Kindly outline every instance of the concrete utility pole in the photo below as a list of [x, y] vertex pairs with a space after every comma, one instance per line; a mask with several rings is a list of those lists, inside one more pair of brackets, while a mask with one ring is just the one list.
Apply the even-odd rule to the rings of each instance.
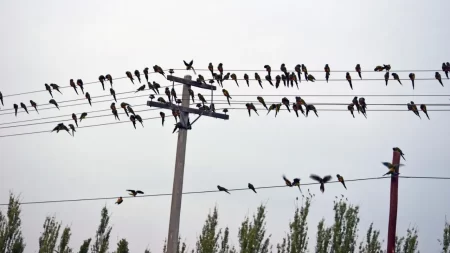
[[229, 115], [217, 113], [203, 109], [199, 109], [189, 108], [190, 101], [189, 92], [189, 88], [193, 86], [204, 89], [212, 90], [216, 90], [215, 86], [193, 81], [191, 76], [187, 74], [184, 78], [175, 77], [170, 75], [166, 77], [170, 81], [181, 83], [183, 84], [182, 99], [182, 106], [178, 106], [170, 102], [164, 103], [149, 101], [148, 100], [147, 105], [172, 110], [179, 110], [180, 114], [180, 119], [178, 125], [179, 130], [176, 157], [173, 186], [169, 228], [167, 244], [167, 253], [176, 253], [178, 245], [179, 228], [182, 196], [185, 159], [187, 139], [187, 130], [191, 130], [191, 124], [189, 118], [189, 113], [199, 114], [199, 116], [207, 116], [227, 120], [229, 119]]
[[[398, 197], [398, 182], [399, 178], [397, 174], [397, 176], [391, 176], [390, 200], [390, 211], [389, 215], [388, 236], [387, 249], [387, 253], [395, 253], [395, 245], [396, 229], [397, 219]], [[394, 150], [393, 155], [392, 165], [400, 165], [400, 153]], [[399, 172], [399, 167], [401, 166], [396, 166], [396, 173], [400, 173]]]

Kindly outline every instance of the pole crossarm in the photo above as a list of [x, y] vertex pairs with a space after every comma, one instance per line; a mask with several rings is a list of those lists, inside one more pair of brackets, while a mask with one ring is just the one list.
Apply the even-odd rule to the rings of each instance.
[[181, 112], [197, 114], [199, 115], [212, 117], [227, 120], [229, 119], [229, 115], [225, 114], [217, 113], [200, 109], [194, 108], [189, 108], [168, 103], [162, 103], [153, 101], [149, 101], [148, 100], [147, 105], [151, 107], [155, 107], [172, 110], [177, 109]]
[[168, 75], [167, 78], [167, 80], [175, 82], [184, 84], [190, 86], [198, 87], [199, 88], [211, 90], [215, 90], [217, 89], [216, 86], [203, 83], [195, 81], [177, 77], [176, 76]]

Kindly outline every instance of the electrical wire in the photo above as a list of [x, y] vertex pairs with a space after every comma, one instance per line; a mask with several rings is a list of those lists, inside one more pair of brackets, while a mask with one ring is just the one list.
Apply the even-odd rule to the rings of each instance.
[[[224, 69], [224, 73], [231, 72], [268, 72], [264, 69]], [[397, 72], [413, 72], [411, 73], [418, 72], [443, 72], [442, 69], [434, 70], [392, 70], [388, 71], [392, 73]], [[334, 73], [335, 72], [356, 72], [356, 70], [355, 69], [349, 70], [332, 70], [331, 68], [330, 74]], [[378, 71], [368, 70], [361, 70], [362, 73], [383, 73], [386, 71], [376, 72]], [[325, 73], [324, 69], [320, 70], [309, 70], [306, 72], [311, 73], [309, 72], [314, 73], [320, 72]], [[194, 68], [198, 72], [210, 72], [210, 70], [208, 69], [200, 69]], [[186, 71], [186, 68], [180, 68], [178, 69], [172, 69], [175, 71]], [[273, 69], [272, 67], [271, 72], [284, 72], [279, 69]], [[287, 69], [287, 72], [291, 73], [296, 71], [293, 69]], [[214, 71], [217, 71], [217, 68], [215, 66]], [[304, 74], [303, 70], [301, 73]]]
[[[99, 200], [109, 200], [116, 199], [119, 197], [101, 197], [97, 198], [87, 198], [69, 199], [57, 200], [37, 201], [23, 202], [19, 203], [20, 205], [41, 204], [53, 203], [74, 202], [92, 201]], [[121, 197], [124, 198], [145, 198], [149, 197], [170, 196], [173, 194], [171, 193], [163, 193], [159, 194], [149, 194], [139, 195], [135, 197], [131, 196]], [[399, 178], [412, 179], [430, 179], [449, 180], [450, 177], [431, 177], [409, 176], [398, 176]], [[392, 177], [369, 177], [367, 178], [362, 178], [345, 180], [346, 183], [351, 182], [364, 181], [385, 179], [389, 179]], [[182, 192], [183, 195], [199, 194], [212, 193], [218, 193], [221, 191], [215, 190], [204, 190], [202, 191], [198, 191]], [[269, 189], [287, 187], [289, 187], [285, 185], [278, 185], [274, 186], [269, 186], [255, 187], [255, 189]], [[233, 189], [228, 189], [229, 192], [236, 191], [240, 191], [251, 190], [248, 188], [235, 188]], [[302, 186], [317, 185], [321, 183], [312, 182], [314, 183], [306, 183], [300, 185]], [[325, 184], [337, 183], [341, 183], [338, 181], [331, 181]], [[0, 205], [1, 206], [8, 206], [7, 202]]]

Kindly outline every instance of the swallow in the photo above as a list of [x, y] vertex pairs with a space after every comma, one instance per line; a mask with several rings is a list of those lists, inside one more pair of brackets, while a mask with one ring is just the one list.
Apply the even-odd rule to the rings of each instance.
[[411, 101], [408, 107], [408, 109], [413, 111], [414, 115], [415, 114], [420, 118], [421, 118], [418, 110], [416, 105], [415, 105], [413, 101]]
[[206, 84], [205, 80], [203, 76], [199, 74], [197, 80], [197, 82], [201, 83]]
[[383, 175], [384, 176], [391, 174], [390, 175], [392, 176], [400, 174], [400, 173], [397, 172], [397, 169], [402, 166], [404, 165], [402, 164], [396, 164], [394, 165], [388, 162], [382, 162], [382, 164], [388, 168], [388, 172]]
[[83, 82], [82, 79], [77, 79], [77, 84], [80, 88], [81, 89], [83, 94], [84, 94]]
[[257, 193], [255, 187], [250, 183], [248, 183], [248, 188], [251, 190], [255, 193]]
[[164, 126], [165, 117], [165, 113], [164, 112], [160, 112], [160, 116], [162, 120], [162, 126]]
[[261, 88], [263, 88], [261, 79], [258, 73], [255, 72], [255, 80], [257, 80]]
[[310, 112], [311, 110], [315, 113], [317, 117], [319, 117], [317, 113], [317, 111], [314, 105], [308, 104], [306, 107], [306, 117], [308, 117], [309, 110]]
[[171, 101], [171, 97], [170, 90], [167, 86], [165, 89], [165, 93], [168, 98], [169, 102]]
[[13, 106], [14, 108], [16, 118], [17, 116], [17, 114], [19, 106], [16, 104], [14, 104]]
[[38, 114], [39, 114], [37, 107], [37, 103], [32, 100], [28, 101], [30, 102], [31, 106], [35, 109]]
[[394, 79], [395, 80], [396, 80], [402, 85], [401, 81], [397, 73], [393, 73], [391, 74]]
[[170, 93], [173, 99], [173, 100], [177, 100], [177, 95], [175, 90], [172, 86], [171, 92], [172, 93]]
[[178, 121], [179, 111], [180, 110], [173, 109], [172, 110], [172, 114], [177, 124]]
[[269, 107], [268, 112], [266, 115], [268, 115], [270, 112], [271, 111], [276, 109], [276, 104], [273, 104]]
[[282, 76], [278, 75], [275, 77], [275, 81], [276, 79], [275, 87], [278, 89], [279, 86], [281, 81], [281, 77]]
[[248, 74], [245, 73], [244, 75], [244, 79], [246, 82], [249, 88], [249, 78]]
[[131, 115], [129, 118], [132, 123], [134, 128], [136, 129], [136, 120], [135, 115]]
[[139, 190], [131, 190], [127, 189], [126, 191], [129, 191], [129, 195], [134, 196], [132, 197], [136, 197], [137, 194], [143, 194], [145, 193]]
[[219, 63], [217, 68], [220, 74], [220, 76], [223, 76], [223, 64], [221, 63]]
[[22, 108], [27, 112], [25, 113], [29, 114], [28, 110], [25, 104], [21, 102], [20, 104], [21, 108]]
[[113, 80], [111, 75], [110, 74], [106, 74], [108, 75], [105, 75], [105, 78], [110, 82], [111, 88], [113, 84]]
[[449, 69], [447, 68], [446, 63], [442, 63], [442, 72], [443, 70], [445, 74], [447, 78], [448, 80], [449, 78], [448, 73]]
[[316, 79], [315, 78], [313, 75], [309, 74], [307, 77], [307, 80], [313, 82], [315, 82]]
[[154, 94], [152, 94], [148, 97], [152, 100], [151, 101], [155, 98]]
[[82, 120], [86, 118], [88, 114], [85, 112], [83, 112], [80, 117], [79, 119], [81, 124], [81, 122]]
[[325, 190], [324, 185], [326, 183], [332, 179], [331, 175], [328, 175], [323, 178], [319, 177], [318, 175], [312, 174], [311, 173], [310, 178], [320, 183], [320, 189], [323, 194]]
[[441, 76], [439, 72], [435, 72], [435, 77], [444, 88], [444, 86], [442, 82]]
[[139, 70], [135, 70], [134, 73], [139, 82], [140, 84], [141, 82], [140, 74]]
[[192, 103], [195, 103], [194, 98], [195, 95], [194, 94], [193, 90], [190, 88], [188, 88], [188, 91], [190, 96], [192, 100]]
[[222, 87], [223, 87], [223, 80], [221, 75], [214, 73], [214, 77], [213, 75], [214, 80], [216, 80], [218, 84]]
[[228, 73], [224, 76], [223, 77], [221, 80], [223, 84], [223, 81], [229, 80], [230, 76], [230, 73]]
[[63, 93], [58, 89], [60, 88], [57, 84], [51, 83], [50, 85], [53, 89], [57, 91], [61, 94]]
[[[98, 79], [101, 84], [104, 91], [105, 89], [104, 85], [105, 77], [104, 75], [100, 75]], [[71, 84], [72, 86], [73, 79], [71, 79]]]
[[347, 189], [345, 183], [344, 179], [341, 175], [337, 174], [336, 176], [338, 180], [338, 181], [342, 183], [345, 189]]
[[257, 99], [267, 110], [269, 110], [264, 100], [261, 96], [258, 96]]
[[49, 103], [55, 105], [53, 106], [57, 106], [56, 107], [59, 111], [59, 107], [57, 103], [54, 99], [50, 99], [52, 100], [49, 100]]
[[427, 109], [425, 104], [421, 104], [420, 107], [420, 108], [426, 115], [429, 120], [430, 120], [429, 116], [427, 112]]
[[295, 96], [296, 102], [300, 107], [299, 108], [301, 111], [302, 109], [301, 105], [304, 105], [306, 107], [307, 105], [304, 99], [303, 99], [299, 96], [297, 96], [296, 98]]
[[359, 101], [359, 106], [360, 104], [361, 111], [366, 118], [366, 110], [367, 106], [365, 102], [365, 98], [361, 97], [360, 96], [358, 103]]
[[148, 84], [149, 69], [147, 66], [143, 71], [144, 76]]
[[144, 85], [140, 86], [135, 92], [136, 93], [140, 91], [144, 91], [146, 86]]
[[391, 68], [390, 64], [386, 65], [383, 64], [383, 69], [385, 69], [388, 73], [391, 69]]
[[279, 103], [277, 105], [276, 103], [275, 113], [275, 117], [276, 117], [281, 108], [281, 105], [283, 104]]
[[3, 96], [1, 92], [0, 93], [0, 101], [2, 105], [3, 107], [4, 105], [3, 100]]
[[299, 105], [297, 103], [293, 103], [292, 105], [292, 109], [293, 109], [297, 117], [299, 117], [298, 111], [299, 109]]
[[185, 67], [186, 65], [186, 70], [192, 70], [196, 76], [195, 68], [194, 70], [193, 66], [193, 60], [191, 60], [188, 64], [187, 62], [183, 60]]
[[155, 82], [154, 80], [153, 83], [154, 90], [156, 90], [156, 93], [159, 94], [160, 94], [159, 89], [160, 88], [161, 88], [160, 84]]
[[75, 91], [78, 96], [78, 93], [77, 88], [74, 81], [72, 80], [74, 79], [70, 79], [70, 85]]
[[117, 118], [120, 122], [120, 118], [119, 118], [117, 109], [114, 102], [112, 104], [111, 102], [110, 108], [112, 112], [115, 117], [116, 120]]
[[286, 87], [287, 86], [288, 78], [283, 74], [281, 75], [281, 79], [282, 81], [284, 86]]
[[230, 194], [228, 190], [228, 189], [225, 188], [219, 185], [217, 185], [217, 187], [219, 191], [223, 191], [229, 194]]
[[326, 73], [325, 77], [326, 79], [327, 84], [329, 79], [330, 73], [330, 68], [328, 64], [326, 64], [324, 68], [325, 73]]
[[72, 114], [72, 118], [74, 121], [77, 127], [78, 127], [77, 117], [73, 112]]
[[112, 88], [110, 88], [110, 93], [113, 97], [115, 102], [117, 102], [115, 90]]
[[358, 98], [359, 97], [355, 96], [352, 101], [353, 105], [356, 106], [358, 113], [360, 113], [361, 109], [361, 107], [359, 103]]
[[303, 63], [301, 66], [301, 70], [303, 71], [305, 79], [308, 81], [312, 81], [309, 79], [308, 70], [307, 72], [307, 68]]
[[300, 178], [294, 178], [292, 184], [292, 186], [297, 186], [300, 192], [302, 193], [300, 186]]
[[136, 113], [135, 118], [140, 124], [141, 122], [141, 124], [144, 128], [143, 121], [143, 120], [141, 116], [137, 114]]
[[347, 108], [348, 108], [348, 112], [349, 110], [350, 112], [353, 117], [354, 118], [355, 118], [354, 113], [354, 104], [349, 104]]
[[154, 92], [154, 94], [158, 94], [153, 84], [149, 82], [148, 83], [148, 88]]
[[374, 70], [376, 72], [380, 72], [384, 70], [385, 69], [381, 66], [379, 65], [375, 67]]
[[63, 123], [59, 123], [51, 132], [56, 131], [58, 134], [60, 130], [61, 131], [64, 130], [69, 133], [69, 135], [71, 135], [69, 130]]
[[120, 205], [123, 201], [123, 198], [121, 197], [119, 197], [115, 203], [116, 204]]
[[46, 83], [45, 82], [45, 87], [46, 89], [50, 94], [53, 99], [53, 97], [51, 87]]
[[288, 107], [290, 107], [290, 103], [288, 99], [285, 97], [283, 97], [281, 101], [283, 105], [285, 105], [288, 111], [289, 112], [290, 112], [290, 108]]
[[166, 78], [165, 74], [163, 70], [160, 66], [156, 65], [154, 65], [153, 68], [154, 72], [158, 73], [162, 75]]
[[207, 103], [205, 99], [202, 94], [198, 93], [198, 97], [199, 99], [203, 104], [203, 106], [206, 102]]
[[76, 132], [75, 128], [73, 124], [68, 124], [69, 127], [72, 131], [72, 136], [74, 136], [74, 132]]
[[245, 104], [248, 111], [249, 117], [251, 117], [251, 110], [254, 110], [258, 115], [259, 117], [259, 114], [257, 112], [255, 107], [253, 105], [253, 108], [251, 103], [247, 103]]
[[284, 74], [287, 78], [289, 76], [289, 74], [286, 67], [284, 63], [282, 65], [281, 63], [280, 69]]
[[352, 90], [353, 90], [351, 77], [349, 72], [346, 72], [346, 78], [349, 83], [350, 86]]
[[404, 160], [406, 161], [405, 157], [404, 159], [404, 155], [405, 155], [399, 147], [394, 147], [393, 150], [395, 152], [399, 152], [401, 156], [403, 159]]
[[226, 114], [228, 113], [228, 109], [226, 107], [224, 110], [223, 108], [223, 113]]
[[156, 100], [161, 103], [166, 103], [166, 101], [161, 97], [160, 97]]
[[209, 63], [208, 68], [208, 69], [211, 73], [212, 76], [214, 76], [214, 68], [212, 63]]
[[135, 116], [136, 116], [135, 112], [134, 111], [128, 103], [127, 105], [127, 110], [132, 114]]
[[355, 70], [358, 74], [360, 78], [361, 79], [362, 79], [361, 72], [361, 68], [360, 64], [357, 64], [355, 68]]
[[232, 99], [230, 95], [229, 94], [229, 93], [226, 89], [222, 89], [223, 94], [227, 99], [229, 106], [230, 104], [230, 99]]
[[[450, 63], [448, 62], [446, 62], [446, 67], [448, 73], [450, 70]], [[446, 73], [447, 78], [449, 79], [448, 75]]]
[[131, 72], [130, 71], [126, 71], [126, 75], [130, 80], [134, 85], [134, 79]]
[[[268, 65], [264, 65], [265, 70], [268, 72], [268, 76], [271, 76], [271, 67]], [[283, 63], [282, 67], [284, 65]]]
[[89, 93], [87, 91], [85, 95], [85, 96], [89, 103], [91, 107], [92, 106], [91, 102], [91, 98]]
[[301, 70], [301, 65], [299, 64], [297, 64], [294, 69], [297, 74], [299, 81], [300, 83], [301, 81], [301, 73], [302, 75]]
[[267, 80], [271, 86], [274, 86], [272, 82], [271, 76], [267, 75], [265, 77], [266, 82]]
[[413, 89], [414, 89], [414, 85], [415, 75], [414, 73], [410, 73], [409, 75], [410, 81], [411, 79]]
[[284, 175], [282, 176], [284, 181], [286, 185], [286, 186], [291, 187], [293, 186], [290, 180], [285, 177], [287, 176]]
[[299, 89], [298, 84], [297, 78], [294, 72], [292, 72], [290, 76], [291, 86], [292, 88], [293, 86], [293, 81], [296, 85], [297, 89]]

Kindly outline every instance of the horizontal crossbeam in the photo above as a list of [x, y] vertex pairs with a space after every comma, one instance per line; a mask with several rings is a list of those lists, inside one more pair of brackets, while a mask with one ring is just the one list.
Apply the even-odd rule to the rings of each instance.
[[193, 86], [204, 89], [215, 90], [217, 89], [216, 86], [203, 83], [195, 81], [177, 77], [171, 75], [167, 75], [167, 80], [172, 81], [179, 83], [185, 84], [186, 85]]
[[220, 113], [216, 113], [211, 111], [207, 111], [200, 109], [194, 108], [190, 108], [174, 105], [176, 104], [164, 103], [157, 102], [151, 101], [147, 101], [147, 105], [151, 107], [155, 107], [172, 110], [173, 109], [177, 109], [181, 111], [179, 112], [193, 113], [199, 115], [211, 117], [218, 118], [226, 120], [229, 120], [229, 115]]

